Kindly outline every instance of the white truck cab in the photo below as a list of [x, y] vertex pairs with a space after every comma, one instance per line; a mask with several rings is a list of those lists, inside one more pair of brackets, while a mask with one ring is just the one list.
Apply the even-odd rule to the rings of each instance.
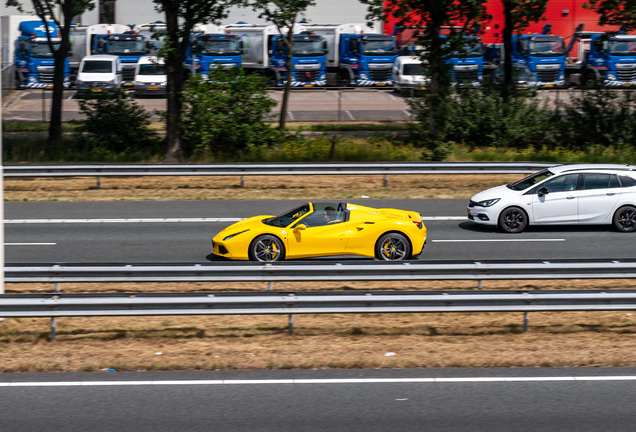
[[394, 64], [393, 75], [393, 91], [398, 93], [402, 92], [403, 93], [426, 90], [429, 84], [430, 79], [424, 73], [427, 65], [423, 64], [419, 57], [411, 56], [399, 56]]
[[120, 88], [122, 81], [122, 66], [118, 56], [110, 55], [90, 55], [83, 58], [80, 64], [75, 84], [80, 94], [89, 93], [97, 93]]
[[164, 67], [164, 60], [153, 56], [145, 56], [140, 58], [137, 64], [135, 73], [134, 86], [136, 96], [143, 95], [166, 95], [167, 91], [167, 76]]

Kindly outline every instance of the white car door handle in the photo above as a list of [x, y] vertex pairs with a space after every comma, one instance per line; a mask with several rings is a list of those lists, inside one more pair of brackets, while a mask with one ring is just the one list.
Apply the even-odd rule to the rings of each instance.
[[611, 196], [615, 195], [615, 193], [606, 193], [606, 195]]
[[576, 197], [574, 196], [570, 196], [566, 197], [568, 200], [573, 199]]

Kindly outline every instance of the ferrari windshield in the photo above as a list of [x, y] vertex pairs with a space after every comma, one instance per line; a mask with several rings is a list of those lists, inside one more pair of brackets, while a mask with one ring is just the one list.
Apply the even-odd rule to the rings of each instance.
[[289, 225], [299, 218], [306, 214], [310, 212], [310, 203], [306, 203], [287, 212], [278, 216], [277, 216], [263, 220], [262, 222], [268, 225], [279, 227], [285, 227]]
[[522, 179], [514, 183], [506, 185], [509, 189], [517, 191], [522, 191], [554, 175], [553, 173], [546, 169], [538, 172]]

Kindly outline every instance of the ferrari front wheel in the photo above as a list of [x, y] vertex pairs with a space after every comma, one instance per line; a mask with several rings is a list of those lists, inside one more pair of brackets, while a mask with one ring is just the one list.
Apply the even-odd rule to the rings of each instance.
[[263, 235], [255, 239], [250, 246], [249, 256], [251, 260], [254, 260], [262, 262], [274, 262], [283, 260], [285, 252], [284, 245], [280, 239], [271, 235]]
[[381, 236], [376, 245], [375, 255], [378, 259], [386, 261], [400, 261], [408, 258], [411, 254], [411, 247], [407, 238], [403, 235], [399, 233], [388, 233]]

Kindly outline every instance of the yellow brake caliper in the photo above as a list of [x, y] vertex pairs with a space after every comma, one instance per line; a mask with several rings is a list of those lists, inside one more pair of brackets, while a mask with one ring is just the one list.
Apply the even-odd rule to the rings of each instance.
[[384, 250], [384, 254], [388, 259], [390, 256], [390, 252], [389, 248], [390, 242], [386, 242], [384, 245], [383, 250]]
[[273, 242], [271, 246], [272, 250], [272, 259], [275, 259], [278, 254], [277, 245], [274, 243]]

